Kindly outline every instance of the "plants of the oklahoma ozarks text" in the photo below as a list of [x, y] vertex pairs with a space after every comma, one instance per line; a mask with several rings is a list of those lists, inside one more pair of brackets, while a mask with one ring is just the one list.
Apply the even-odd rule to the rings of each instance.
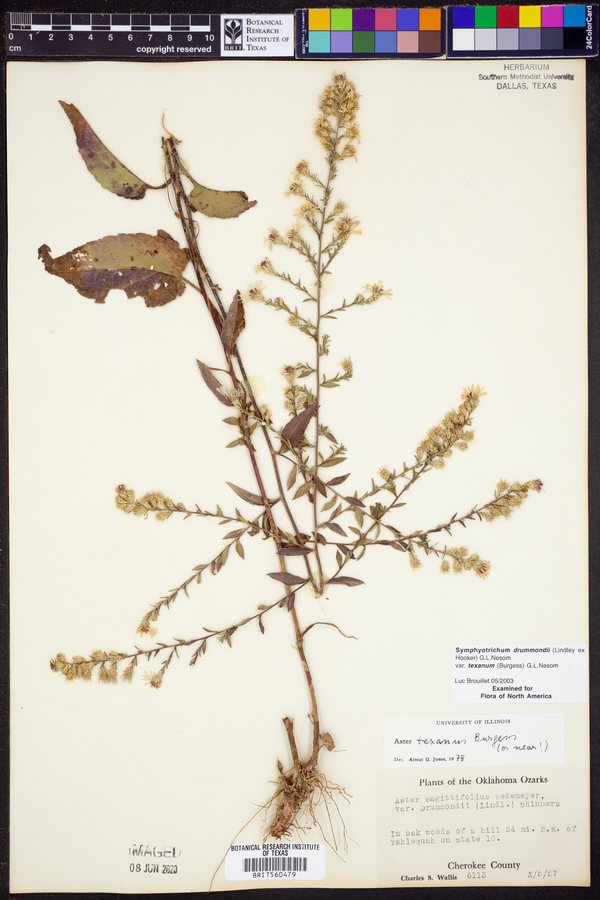
[[[417, 570], [427, 556], [436, 558], [442, 571], [487, 577], [491, 564], [459, 543], [444, 543], [470, 522], [508, 517], [542, 482], [498, 482], [490, 499], [427, 529], [406, 533], [402, 512], [414, 484], [433, 469], [442, 469], [455, 451], [466, 451], [473, 438], [472, 421], [484, 391], [476, 385], [464, 388], [458, 404], [427, 432], [411, 459], [392, 470], [383, 467], [367, 486], [354, 486], [335, 423], [323, 418], [336, 407], [322, 398], [352, 378], [353, 362], [347, 357], [332, 365], [330, 326], [338, 318], [391, 295], [379, 280], [365, 286], [351, 298], [326, 301], [324, 288], [348, 243], [359, 233], [359, 222], [335, 191], [339, 166], [357, 157], [359, 99], [354, 83], [336, 73], [320, 98], [315, 132], [323, 152], [319, 165], [302, 159], [295, 167], [288, 193], [298, 201], [291, 228], [271, 229], [266, 241], [271, 253], [257, 267], [259, 277], [281, 289], [270, 293], [262, 280], [226, 301], [203, 256], [194, 215], [233, 219], [255, 206], [242, 191], [215, 191], [196, 181], [178, 154], [178, 140], [168, 133], [162, 140], [166, 181], [156, 188], [138, 178], [110, 152], [75, 106], [60, 102], [74, 129], [78, 150], [89, 171], [103, 188], [129, 200], [142, 200], [147, 190], [165, 190], [182, 233], [182, 246], [165, 230], [154, 235], [119, 233], [92, 240], [54, 259], [47, 244], [38, 250], [46, 270], [72, 285], [82, 296], [102, 304], [111, 289], [123, 289], [128, 298], [142, 297], [147, 307], [159, 307], [177, 299], [188, 287], [197, 293], [219, 337], [221, 359], [197, 359], [199, 389], [208, 389], [225, 409], [233, 446], [248, 454], [254, 483], [242, 485], [227, 482], [227, 497], [215, 509], [181, 503], [158, 491], [139, 495], [121, 483], [116, 489], [117, 509], [143, 518], [208, 517], [227, 529], [218, 554], [200, 563], [179, 585], [144, 611], [136, 632], [149, 644], [119, 651], [97, 649], [85, 656], [57, 653], [50, 666], [69, 680], [132, 681], [140, 662], [148, 664], [143, 678], [152, 688], [159, 689], [172, 662], [185, 658], [193, 667], [214, 643], [228, 643], [244, 628], [264, 629], [267, 618], [288, 614], [306, 686], [311, 737], [309, 753], [299, 753], [293, 718], [283, 718], [291, 758], [277, 762], [278, 776], [272, 799], [265, 805], [266, 837], [278, 839], [289, 834], [294, 826], [311, 824], [318, 801], [334, 802], [345, 790], [327, 780], [320, 769], [321, 754], [334, 748], [335, 721], [323, 723], [305, 643], [311, 628], [328, 626], [341, 631], [333, 622], [303, 621], [301, 588], [308, 587], [318, 598], [327, 590], [345, 591], [361, 584], [359, 560], [372, 548], [384, 545]], [[246, 544], [259, 536], [272, 544], [272, 570], [264, 573], [265, 600], [238, 621], [182, 639], [155, 642], [159, 621], [181, 594], [222, 569], [234, 552], [244, 559]], [[281, 359], [286, 421], [276, 422], [269, 409], [257, 401], [243, 362], [241, 344], [253, 338], [245, 330], [245, 305], [249, 300], [265, 304], [306, 337], [306, 355], [299, 361]], [[277, 484], [268, 495], [265, 483]]]

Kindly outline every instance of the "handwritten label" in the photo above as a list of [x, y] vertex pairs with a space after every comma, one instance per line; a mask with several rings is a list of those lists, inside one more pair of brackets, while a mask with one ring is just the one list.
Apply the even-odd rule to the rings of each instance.
[[518, 765], [525, 763], [559, 764], [564, 762], [564, 714], [469, 716], [460, 718], [434, 717], [385, 717], [384, 722], [384, 764], [386, 768], [445, 767], [451, 766]]
[[453, 702], [528, 703], [549, 703], [588, 702], [588, 648], [584, 645], [560, 645], [468, 644], [454, 645]]

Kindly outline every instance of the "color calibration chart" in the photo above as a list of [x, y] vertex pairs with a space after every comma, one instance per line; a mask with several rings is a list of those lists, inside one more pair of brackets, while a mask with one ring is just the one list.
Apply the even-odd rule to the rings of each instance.
[[326, 58], [376, 57], [380, 58], [401, 57], [441, 57], [445, 51], [445, 8], [411, 9], [363, 8], [359, 9], [307, 9], [297, 11], [296, 34], [296, 53], [297, 57]]
[[464, 6], [429, 8], [302, 9], [296, 12], [296, 57], [319, 59], [372, 58], [399, 58], [556, 57], [590, 57], [598, 54], [598, 5], [555, 4], [544, 6], [525, 5], [499, 6]]
[[488, 56], [524, 54], [528, 56], [571, 55], [583, 56], [594, 50], [597, 27], [597, 6], [587, 5], [554, 5], [546, 6], [470, 6], [449, 8], [448, 37], [448, 56]]

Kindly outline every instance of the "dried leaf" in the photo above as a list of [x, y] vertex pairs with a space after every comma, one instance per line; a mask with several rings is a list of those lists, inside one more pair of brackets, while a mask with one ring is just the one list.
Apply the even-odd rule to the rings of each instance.
[[348, 496], [344, 498], [349, 504], [355, 507], [360, 507], [364, 508], [365, 504], [360, 500], [354, 497], [353, 497]]
[[329, 732], [326, 732], [321, 735], [321, 739], [324, 745], [329, 752], [333, 751], [335, 747], [335, 744]]
[[147, 189], [154, 189], [135, 175], [120, 162], [103, 143], [74, 105], [59, 101], [63, 109], [70, 120], [74, 130], [78, 148], [87, 168], [102, 187], [124, 198], [137, 200], [143, 198]]
[[345, 457], [338, 457], [334, 458], [330, 458], [320, 463], [320, 467], [331, 467], [339, 464], [345, 461]]
[[232, 353], [241, 331], [245, 328], [245, 318], [243, 305], [239, 291], [237, 291], [226, 315], [221, 332], [221, 340], [226, 351]]
[[312, 482], [306, 482], [299, 487], [294, 496], [293, 499], [297, 499], [310, 491], [312, 487]]
[[288, 477], [287, 481], [287, 485], [288, 491], [294, 485], [297, 475], [297, 466], [293, 465]]
[[181, 249], [176, 241], [165, 231], [159, 230], [156, 236], [144, 234], [125, 234], [111, 235], [82, 245], [62, 256], [52, 259], [48, 245], [42, 245], [37, 252], [47, 271], [73, 285], [80, 294], [99, 303], [103, 303], [110, 289], [123, 289], [129, 299], [141, 295], [148, 307], [160, 306], [170, 302], [183, 293], [185, 285], [180, 276], [190, 260], [186, 249]]
[[364, 582], [358, 579], [347, 576], [340, 576], [329, 579], [328, 584], [339, 584], [352, 587], [364, 584]]
[[324, 496], [327, 497], [327, 491], [325, 486], [323, 482], [316, 476], [314, 476], [314, 482], [318, 491]]
[[[231, 489], [242, 499], [253, 505], [263, 506], [265, 505], [260, 495], [251, 492], [239, 487], [232, 483], [226, 482]], [[275, 501], [269, 499], [269, 504], [273, 504]]]
[[236, 550], [239, 556], [243, 559], [245, 559], [245, 555], [243, 547], [239, 540], [237, 540], [235, 546]]
[[289, 546], [285, 547], [278, 551], [278, 555], [283, 556], [304, 556], [308, 555], [312, 552], [309, 548], [298, 546]]
[[325, 526], [332, 530], [336, 533], [347, 538], [347, 534], [340, 525], [334, 522], [328, 522]]
[[208, 188], [191, 179], [194, 186], [189, 196], [190, 203], [193, 209], [209, 217], [228, 218], [237, 217], [247, 210], [256, 205], [256, 201], [249, 201], [247, 195], [241, 191], [221, 191]]
[[350, 473], [348, 473], [345, 475], [335, 477], [326, 483], [330, 486], [334, 486], [338, 485], [342, 483], [349, 477]]
[[231, 400], [227, 397], [226, 390], [212, 373], [211, 369], [202, 362], [197, 359], [197, 363], [204, 381], [207, 386], [220, 402], [227, 406], [233, 406]]
[[293, 418], [287, 423], [282, 432], [282, 438], [284, 442], [289, 442], [292, 447], [297, 447], [302, 439], [310, 421], [317, 410], [317, 402], [316, 400], [298, 415]]
[[306, 583], [307, 579], [287, 572], [277, 572], [273, 573], [268, 573], [269, 577], [281, 582], [286, 585], [293, 586], [301, 585]]

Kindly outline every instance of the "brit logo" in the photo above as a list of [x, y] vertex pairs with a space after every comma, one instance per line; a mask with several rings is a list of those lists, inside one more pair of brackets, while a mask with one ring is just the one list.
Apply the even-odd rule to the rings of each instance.
[[243, 50], [243, 33], [242, 20], [238, 18], [230, 18], [224, 20], [224, 50]]

